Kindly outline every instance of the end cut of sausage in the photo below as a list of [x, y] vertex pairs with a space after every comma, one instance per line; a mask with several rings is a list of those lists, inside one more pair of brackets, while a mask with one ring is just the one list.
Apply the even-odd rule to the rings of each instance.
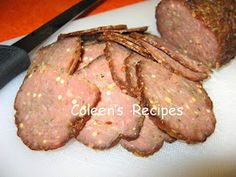
[[196, 0], [192, 1], [178, 0], [162, 0], [157, 7], [156, 12], [157, 26], [161, 36], [172, 44], [188, 52], [189, 55], [205, 63], [211, 67], [218, 67], [233, 58], [236, 54], [236, 17], [236, 4], [235, 0]]

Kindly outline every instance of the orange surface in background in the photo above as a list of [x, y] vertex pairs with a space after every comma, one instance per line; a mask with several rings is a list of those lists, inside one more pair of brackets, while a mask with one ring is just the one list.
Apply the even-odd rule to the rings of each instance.
[[[3, 41], [20, 36], [25, 35], [31, 32], [39, 27], [51, 19], [67, 9], [75, 4], [81, 0], [0, 0], [0, 13], [1, 11], [0, 20], [0, 41]], [[105, 2], [94, 9], [89, 15], [93, 15], [99, 13], [113, 9], [131, 4], [143, 1], [144, 0], [106, 0]]]

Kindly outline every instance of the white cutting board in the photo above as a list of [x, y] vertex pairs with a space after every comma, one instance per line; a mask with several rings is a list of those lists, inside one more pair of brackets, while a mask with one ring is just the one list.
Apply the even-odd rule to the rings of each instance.
[[[46, 152], [42, 152], [32, 151], [23, 144], [21, 140], [16, 134], [16, 128], [14, 124], [14, 113], [13, 104], [16, 93], [22, 83], [25, 73], [21, 74], [12, 81], [0, 91], [0, 177], [111, 177], [115, 176], [124, 177], [141, 177], [145, 176], [150, 177], [171, 177], [175, 176], [179, 177], [204, 176], [224, 177], [236, 175], [236, 59], [226, 66], [215, 72], [209, 80], [203, 84], [212, 99], [214, 104], [214, 110], [217, 120], [217, 125], [214, 134], [209, 137], [205, 143], [194, 145], [187, 145], [181, 142], [176, 142], [172, 144], [164, 144], [163, 148], [157, 153], [147, 158], [138, 157], [127, 151], [119, 146], [106, 151], [95, 151], [73, 140], [72, 140], [65, 146], [57, 150]], [[149, 25], [151, 32], [156, 33], [154, 11], [157, 1], [148, 1], [141, 3], [100, 14], [75, 21], [59, 32], [66, 32], [104, 25], [124, 23], [132, 27], [145, 25]], [[57, 33], [45, 42], [45, 45], [56, 40]]]

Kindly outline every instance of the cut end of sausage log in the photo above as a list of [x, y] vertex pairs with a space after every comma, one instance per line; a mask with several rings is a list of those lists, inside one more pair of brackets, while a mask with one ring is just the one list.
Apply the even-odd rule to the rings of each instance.
[[180, 0], [162, 0], [157, 7], [156, 12], [157, 26], [160, 33], [163, 38], [167, 40], [172, 44], [181, 48], [182, 50], [187, 52], [189, 56], [196, 57], [200, 61], [204, 62], [211, 67], [215, 67], [220, 65], [233, 58], [236, 54], [236, 38], [235, 34], [236, 30], [236, 21], [235, 17], [236, 13], [236, 4], [234, 0], [211, 1], [211, 0], [190, 1]]

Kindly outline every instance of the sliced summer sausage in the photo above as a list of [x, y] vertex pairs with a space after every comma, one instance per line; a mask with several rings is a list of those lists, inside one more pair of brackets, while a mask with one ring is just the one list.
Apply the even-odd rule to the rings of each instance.
[[[134, 140], [129, 141], [125, 140], [121, 140], [120, 143], [124, 148], [132, 152], [137, 155], [142, 156], [148, 156], [154, 153], [159, 150], [162, 146], [164, 141], [170, 142], [174, 142], [174, 138], [170, 137], [170, 136], [159, 129], [154, 123], [156, 122], [155, 118], [151, 118], [151, 116], [145, 116], [145, 119], [138, 138]], [[127, 68], [126, 71], [126, 79], [129, 86], [128, 93], [138, 98], [138, 99], [142, 99], [140, 93], [141, 92], [140, 87], [138, 83], [138, 79], [136, 71], [136, 66], [140, 61], [144, 61], [147, 60], [147, 59], [136, 53], [132, 53], [127, 59], [126, 57], [125, 63]]]
[[106, 46], [104, 42], [91, 41], [89, 42], [85, 42], [83, 46], [83, 48], [82, 61], [80, 62], [77, 70], [84, 68], [86, 66], [98, 57], [104, 54], [104, 50]]
[[33, 150], [49, 150], [58, 148], [62, 146], [71, 138], [77, 135], [79, 131], [84, 125], [87, 119], [86, 115], [73, 115], [73, 106], [78, 103], [77, 109], [89, 106], [94, 107], [100, 98], [100, 93], [97, 87], [93, 84], [84, 79], [80, 78], [77, 74], [72, 76], [67, 73], [56, 70], [53, 70], [49, 67], [45, 65], [45, 67], [41, 67], [31, 73], [24, 81], [16, 97], [14, 106], [16, 111], [15, 118], [15, 122], [18, 129], [17, 134], [29, 148]]
[[68, 38], [58, 41], [40, 49], [37, 53], [31, 64], [31, 65], [28, 71], [28, 74], [30, 74], [32, 70], [36, 68], [36, 67], [40, 67], [40, 65], [45, 65], [43, 64], [49, 65], [49, 66], [59, 70], [69, 72], [67, 73], [71, 74], [75, 71], [78, 64], [81, 60], [81, 42], [80, 38], [75, 37], [73, 38]]
[[127, 26], [122, 24], [118, 25], [116, 25], [102, 26], [88, 29], [84, 30], [77, 31], [69, 33], [64, 34], [60, 34], [58, 37], [59, 40], [69, 37], [82, 36], [84, 36], [88, 35], [88, 36], [96, 34], [105, 32], [109, 31], [118, 30], [126, 30], [127, 28]]
[[168, 55], [157, 48], [148, 43], [144, 41], [142, 41], [142, 45], [145, 47], [155, 60], [162, 64], [162, 65], [171, 70], [177, 74], [178, 74], [190, 80], [195, 81], [201, 81], [207, 78], [208, 76], [209, 75], [205, 73], [195, 72], [187, 68], [176, 61], [174, 60], [169, 56]]
[[171, 58], [177, 62], [181, 63], [180, 64], [193, 71], [203, 73], [209, 73], [211, 72], [210, 68], [201, 62], [195, 59], [193, 58], [195, 57], [189, 57], [186, 53], [186, 51], [182, 51], [174, 46], [172, 45], [164, 39], [154, 35], [150, 34], [145, 34], [145, 35], [137, 33], [132, 33], [129, 35], [137, 40], [141, 40], [152, 45], [168, 55]]
[[179, 47], [190, 55], [212, 67], [218, 67], [233, 58], [236, 54], [236, 9], [236, 4], [235, 0], [194, 0], [190, 1], [182, 0], [162, 0], [160, 4], [157, 7], [156, 12], [157, 26], [161, 36], [167, 40], [172, 44]]
[[134, 104], [139, 104], [138, 100], [123, 93], [119, 87], [115, 83], [112, 78], [109, 66], [106, 58], [103, 56], [95, 60], [90, 64], [82, 70], [78, 72], [79, 75], [87, 79], [91, 82], [97, 85], [101, 92], [101, 101], [99, 102], [90, 119], [86, 124], [77, 137], [78, 141], [90, 147], [97, 149], [106, 149], [111, 147], [117, 143], [122, 138], [136, 138], [140, 130], [142, 123], [142, 117], [133, 113], [132, 109]]
[[136, 65], [137, 65], [139, 61], [147, 59], [142, 56], [134, 52], [130, 55], [130, 56], [125, 59], [126, 73], [126, 82], [128, 86], [127, 87], [128, 94], [129, 94], [134, 97], [138, 98], [140, 95], [140, 89], [138, 85], [138, 78], [136, 72]]
[[105, 41], [110, 41], [118, 43], [135, 52], [136, 52], [141, 55], [145, 57], [149, 57], [149, 55], [145, 48], [143, 48], [143, 47], [139, 41], [132, 38], [127, 35], [120, 34], [118, 33], [108, 32], [101, 35], [99, 36], [98, 40]]
[[130, 151], [139, 156], [147, 156], [151, 155], [159, 150], [163, 145], [164, 141], [172, 143], [175, 139], [171, 137], [167, 134], [160, 130], [153, 122], [150, 118], [149, 116], [146, 116], [141, 130], [138, 138], [134, 140], [129, 141], [125, 140], [121, 140], [120, 143], [123, 147], [129, 151]]
[[[142, 83], [142, 97], [145, 103], [158, 117], [158, 124], [159, 128], [163, 130], [173, 137], [184, 140], [188, 143], [204, 142], [206, 138], [212, 134], [214, 130], [216, 121], [214, 114], [212, 110], [212, 103], [210, 99], [200, 83], [193, 82], [180, 76], [173, 73], [164, 67], [157, 63], [150, 60], [146, 60], [140, 62], [137, 67], [138, 78], [140, 79], [139, 83]], [[165, 113], [159, 111], [160, 107], [162, 109], [166, 109]]]
[[113, 25], [115, 26], [109, 25], [111, 26], [103, 26], [95, 28], [93, 28], [86, 30], [77, 31], [65, 34], [60, 34], [58, 38], [59, 40], [62, 39], [69, 37], [81, 36], [83, 39], [83, 36], [92, 36], [100, 33], [109, 32], [124, 33], [128, 33], [135, 32], [142, 33], [144, 32], [149, 28], [146, 26], [131, 28], [127, 28], [127, 26], [125, 25]]
[[122, 90], [126, 90], [127, 86], [126, 79], [126, 72], [125, 59], [131, 54], [131, 50], [128, 49], [114, 42], [107, 42], [106, 45], [106, 58], [108, 61], [112, 76], [112, 77], [115, 82], [120, 88]]

